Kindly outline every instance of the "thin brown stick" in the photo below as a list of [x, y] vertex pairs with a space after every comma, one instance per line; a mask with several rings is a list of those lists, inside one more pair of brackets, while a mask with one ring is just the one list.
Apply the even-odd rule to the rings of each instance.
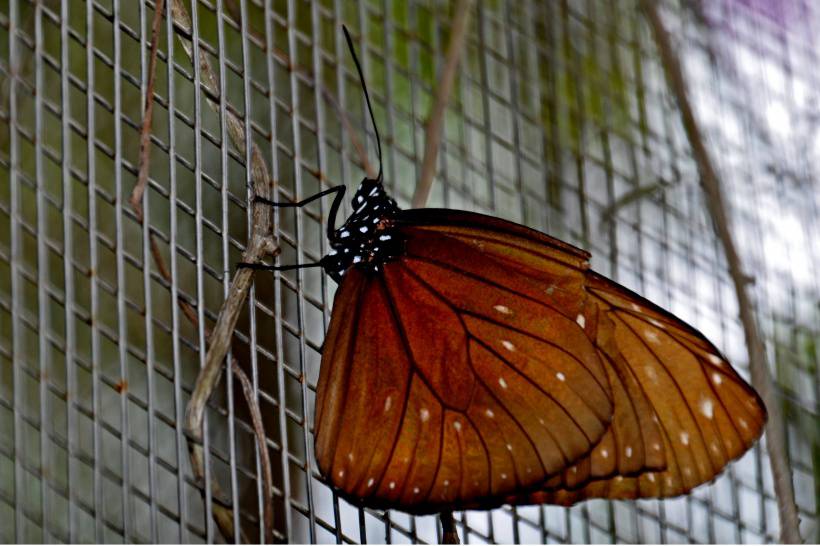
[[137, 181], [130, 198], [130, 202], [137, 216], [139, 223], [143, 224], [143, 213], [142, 198], [147, 184], [150, 160], [150, 140], [154, 100], [154, 92], [156, 77], [156, 70], [159, 39], [159, 28], [162, 21], [162, 16], [164, 9], [165, 0], [156, 0], [155, 10], [152, 28], [151, 47], [149, 60], [147, 90], [145, 101], [145, 108], [140, 137], [140, 162]]
[[444, 511], [439, 514], [439, 519], [442, 526], [442, 544], [460, 544], [460, 540], [452, 511]]
[[[138, 179], [133, 189], [129, 200], [139, 223], [144, 228], [144, 211], [142, 202], [147, 184], [150, 167], [150, 159], [151, 153], [150, 140], [156, 76], [156, 68], [160, 25], [164, 8], [164, 0], [157, 0], [152, 28], [152, 36], [146, 92], [146, 100], [140, 136], [140, 147]], [[222, 533], [227, 537], [234, 537], [233, 514], [231, 510], [221, 502], [213, 505], [214, 518]], [[149, 232], [149, 242], [152, 256], [161, 274], [166, 281], [171, 282], [172, 278], [163, 259], [154, 235]], [[179, 300], [179, 304], [185, 315], [194, 325], [198, 324], [196, 313], [186, 302]], [[214, 498], [220, 499], [224, 496], [215, 479], [212, 490]], [[204, 479], [204, 471], [195, 475], [198, 480]]]
[[239, 379], [245, 398], [249, 405], [252, 423], [258, 448], [262, 470], [263, 482], [266, 488], [264, 499], [263, 519], [265, 536], [265, 542], [269, 544], [273, 542], [273, 533], [272, 472], [264, 427], [260, 409], [256, 399], [252, 384], [235, 359], [231, 357], [231, 365], [234, 375]]
[[445, 66], [437, 88], [433, 108], [428, 119], [425, 135], [425, 148], [421, 172], [411, 203], [413, 208], [420, 208], [425, 206], [428, 200], [436, 170], [438, 152], [441, 140], [441, 134], [446, 108], [450, 98], [454, 84], [457, 70], [463, 51], [469, 23], [469, 18], [473, 8], [474, 0], [459, 0], [455, 10], [446, 57]]
[[798, 512], [794, 499], [792, 476], [787, 454], [782, 414], [775, 385], [770, 373], [767, 361], [765, 346], [757, 325], [753, 303], [747, 289], [751, 278], [744, 273], [741, 259], [736, 248], [720, 181], [695, 118], [688, 96], [687, 89], [681, 65], [670, 38], [652, 0], [641, 0], [641, 6], [651, 27], [665, 71], [668, 82], [680, 108], [683, 124], [699, 170], [701, 184], [707, 197], [707, 203], [717, 236], [721, 240], [738, 301], [740, 316], [746, 338], [752, 381], [769, 411], [769, 419], [766, 426], [767, 446], [778, 504], [781, 527], [781, 543], [801, 543]]
[[[132, 192], [130, 201], [140, 224], [144, 224], [142, 200], [147, 183], [150, 166], [150, 136], [151, 132], [159, 32], [165, 0], [158, 0], [152, 30], [151, 54], [150, 59], [145, 110], [141, 133], [140, 161], [138, 179]], [[232, 358], [232, 368], [242, 384], [243, 393], [250, 410], [262, 466], [263, 481], [265, 488], [264, 507], [265, 537], [267, 542], [273, 542], [272, 529], [273, 511], [272, 496], [273, 486], [269, 455], [260, 410], [252, 389], [248, 389], [249, 382], [236, 361]], [[213, 508], [214, 518], [226, 539], [235, 536], [234, 521], [232, 510], [220, 504], [215, 504]], [[163, 258], [153, 234], [149, 234], [151, 252], [161, 276], [168, 282], [172, 282], [172, 278]], [[205, 476], [203, 456], [200, 445], [194, 445], [191, 450], [192, 464], [196, 479], [201, 482]], [[180, 299], [178, 303], [191, 324], [198, 325], [198, 320], [195, 310], [187, 303]], [[224, 497], [217, 482], [213, 480], [212, 493], [217, 498]], [[277, 249], [268, 248], [269, 253], [274, 253]], [[247, 542], [246, 536], [242, 535], [242, 540]], [[210, 336], [206, 326], [206, 336]]]

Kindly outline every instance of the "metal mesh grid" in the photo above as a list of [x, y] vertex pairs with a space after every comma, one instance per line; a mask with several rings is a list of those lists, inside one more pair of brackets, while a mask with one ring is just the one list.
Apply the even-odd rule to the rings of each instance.
[[[248, 121], [246, 134], [259, 146], [278, 184], [276, 199], [296, 199], [343, 181], [352, 189], [363, 175], [339, 109], [348, 114], [360, 139], [366, 130], [362, 95], [339, 31], [342, 21], [352, 29], [368, 79], [385, 145], [387, 185], [406, 206], [419, 173], [425, 121], [448, 36], [452, 6], [433, 1], [217, 0], [189, 3], [195, 48], [205, 51], [219, 77], [221, 116], [206, 108], [201, 69], [192, 66], [177, 37], [188, 31], [165, 19], [161, 33], [150, 184], [145, 198], [145, 230], [126, 203], [136, 178], [153, 2], [8, 0], [0, 15], [0, 401], [0, 541], [200, 542], [221, 540], [192, 476], [180, 421], [205, 350], [205, 329], [192, 327], [174, 303], [178, 297], [195, 306], [202, 324], [213, 324], [248, 232], [246, 159], [225, 139], [224, 114], [229, 109]], [[477, 4], [455, 90], [447, 115], [437, 178], [429, 204], [494, 212], [591, 249], [595, 267], [701, 328], [745, 374], [746, 353], [735, 300], [719, 244], [713, 236], [689, 148], [645, 23], [630, 0], [486, 1]], [[818, 401], [820, 397], [818, 281], [820, 199], [813, 166], [819, 158], [816, 7], [799, 1], [664, 2], [662, 14], [679, 43], [693, 99], [731, 200], [736, 237], [756, 281], [754, 292], [788, 421], [789, 448], [804, 539], [818, 539]], [[314, 390], [334, 286], [316, 270], [259, 278], [234, 337], [233, 353], [252, 377], [265, 420], [274, 471], [276, 539], [293, 541], [436, 541], [435, 518], [356, 509], [335, 497], [319, 480], [311, 457]], [[769, 542], [778, 536], [777, 512], [766, 453], [757, 446], [713, 484], [681, 499], [632, 503], [593, 501], [573, 508], [535, 507], [457, 514], [462, 540], [473, 542]], [[227, 373], [208, 412], [207, 461], [248, 537], [260, 537], [261, 503], [257, 454], [245, 404]], [[318, 259], [324, 249], [322, 220], [327, 204], [276, 214], [284, 264]], [[166, 284], [149, 252], [148, 231], [156, 236], [174, 282]]]

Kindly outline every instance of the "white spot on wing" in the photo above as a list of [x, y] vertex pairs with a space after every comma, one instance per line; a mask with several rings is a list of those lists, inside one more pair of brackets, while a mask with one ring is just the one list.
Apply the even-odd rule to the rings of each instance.
[[456, 429], [454, 430], [460, 431], [462, 427], [460, 421], [454, 421], [453, 426]]
[[566, 379], [565, 375], [561, 372], [556, 373], [557, 380], [564, 382]]
[[688, 432], [684, 431], [683, 430], [680, 434], [680, 439], [683, 445], [688, 445], [689, 443], [689, 436]]
[[389, 235], [381, 235], [379, 238], [379, 240], [383, 241], [387, 241], [391, 239], [391, 236]]
[[604, 458], [608, 458], [608, 451], [607, 449], [603, 449], [601, 452], [601, 456]]
[[506, 446], [506, 447], [509, 451], [513, 451], [511, 450], [513, 449], [511, 444], [507, 443]]
[[665, 325], [661, 322], [655, 319], [650, 317], [648, 320], [651, 324], [659, 328], [665, 328]]
[[507, 388], [507, 384], [503, 377], [499, 377], [499, 379], [498, 381], [500, 386], [505, 389]]
[[502, 473], [500, 476], [502, 480], [506, 480], [507, 476], [507, 474], [506, 473]]
[[372, 487], [374, 483], [374, 478], [370, 477], [367, 483], [367, 487]]
[[494, 417], [494, 413], [492, 409], [488, 408], [487, 408], [485, 413], [489, 418], [493, 418]]
[[721, 358], [716, 355], [712, 354], [708, 354], [707, 357], [710, 362], [715, 365], [720, 365], [724, 362]]
[[644, 335], [647, 341], [654, 344], [659, 344], [660, 342], [659, 338], [657, 333], [648, 329], [644, 330]]
[[576, 321], [581, 328], [585, 328], [586, 321], [584, 315], [580, 314], [576, 317]]
[[341, 238], [345, 238], [349, 236], [351, 234], [346, 230], [345, 230], [341, 232], [340, 235]]
[[341, 478], [344, 476], [344, 471], [343, 469], [338, 471], [338, 477]]
[[652, 446], [655, 451], [659, 451], [661, 450], [661, 446], [660, 443], [655, 442]]
[[429, 411], [427, 408], [421, 408], [420, 413], [420, 417], [422, 422], [427, 422], [430, 416]]
[[511, 351], [515, 351], [515, 346], [511, 342], [507, 340], [502, 340], [502, 344], [506, 350]]
[[384, 413], [387, 413], [390, 409], [392, 405], [392, 397], [390, 394], [385, 400], [384, 409]]
[[392, 490], [395, 489], [395, 482], [393, 481], [392, 480], [389, 484], [389, 488]]
[[709, 398], [703, 398], [700, 403], [700, 408], [703, 415], [708, 419], [712, 419], [714, 415], [714, 406], [713, 401]]
[[449, 480], [445, 479], [443, 483], [444, 486], [447, 487], [449, 486]]
[[507, 307], [503, 305], [495, 305], [493, 308], [500, 313], [509, 315], [510, 313], [511, 315], [511, 310]]
[[740, 425], [743, 429], [749, 429], [747, 421], [743, 418], [740, 418], [738, 421]]
[[653, 367], [649, 365], [644, 366], [644, 370], [649, 381], [650, 381], [657, 384], [658, 380], [658, 377], [654, 367]]
[[721, 385], [722, 381], [722, 376], [718, 373], [716, 372], [712, 374], [712, 379], [715, 385]]
[[647, 476], [647, 478], [649, 481], [654, 483], [656, 479], [654, 473], [648, 473]]
[[420, 491], [418, 487], [414, 487], [413, 489], [413, 493], [416, 494], [418, 494]]
[[360, 232], [365, 233], [368, 231], [368, 227], [367, 226], [363, 226], [359, 228]]
[[633, 453], [633, 450], [631, 446], [627, 446], [625, 449], [625, 454], [627, 458], [631, 458]]

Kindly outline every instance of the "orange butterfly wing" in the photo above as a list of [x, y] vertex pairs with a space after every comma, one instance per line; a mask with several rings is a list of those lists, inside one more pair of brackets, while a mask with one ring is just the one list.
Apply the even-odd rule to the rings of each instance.
[[[590, 498], [621, 498], [668, 497], [683, 494], [701, 484], [713, 480], [729, 462], [741, 456], [760, 437], [767, 418], [765, 407], [756, 393], [733, 369], [717, 349], [699, 332], [640, 296], [597, 274], [589, 273], [588, 288], [602, 314], [611, 319], [613, 343], [601, 345], [610, 362], [623, 362], [649, 402], [662, 438], [650, 442], [649, 453], [663, 453], [666, 460], [665, 469], [650, 465], [638, 474], [621, 473], [609, 479], [589, 479], [572, 487], [557, 483], [548, 484], [544, 491], [525, 496], [528, 502], [562, 504], [566, 505]], [[614, 452], [624, 458], [624, 446]], [[616, 430], [617, 416], [612, 425]], [[616, 397], [616, 417], [619, 411]]]
[[406, 241], [406, 253], [373, 276], [351, 267], [339, 288], [325, 347], [317, 394], [316, 455], [321, 471], [341, 493], [357, 503], [421, 513], [469, 507], [489, 508], [505, 502], [570, 504], [590, 497], [623, 498], [677, 495], [714, 478], [727, 463], [741, 454], [759, 437], [766, 415], [760, 400], [704, 337], [678, 319], [617, 284], [588, 270], [588, 253], [536, 231], [494, 218], [460, 211], [423, 209], [399, 212], [395, 221]]
[[382, 273], [373, 276], [354, 267], [347, 271], [337, 295], [325, 347], [317, 392], [316, 455], [320, 470], [341, 493], [356, 503], [424, 513], [475, 505], [495, 507], [516, 491], [535, 488], [589, 452], [605, 434], [612, 416], [612, 393], [600, 353], [584, 332], [586, 253], [535, 232], [503, 221], [472, 228], [469, 221], [479, 216], [464, 213], [436, 221], [426, 209], [420, 219], [407, 210], [399, 214], [399, 228], [406, 241], [405, 255], [384, 265]]

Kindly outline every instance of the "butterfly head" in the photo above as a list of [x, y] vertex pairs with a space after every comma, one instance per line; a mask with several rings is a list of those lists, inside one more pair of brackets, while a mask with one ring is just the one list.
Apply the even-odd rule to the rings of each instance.
[[322, 266], [331, 277], [338, 280], [349, 267], [357, 267], [373, 273], [379, 272], [383, 264], [399, 256], [404, 251], [404, 240], [394, 227], [393, 217], [399, 209], [394, 199], [387, 194], [381, 182], [377, 179], [364, 178], [351, 202], [354, 211], [341, 227], [336, 230], [330, 242], [331, 250], [322, 260]]

